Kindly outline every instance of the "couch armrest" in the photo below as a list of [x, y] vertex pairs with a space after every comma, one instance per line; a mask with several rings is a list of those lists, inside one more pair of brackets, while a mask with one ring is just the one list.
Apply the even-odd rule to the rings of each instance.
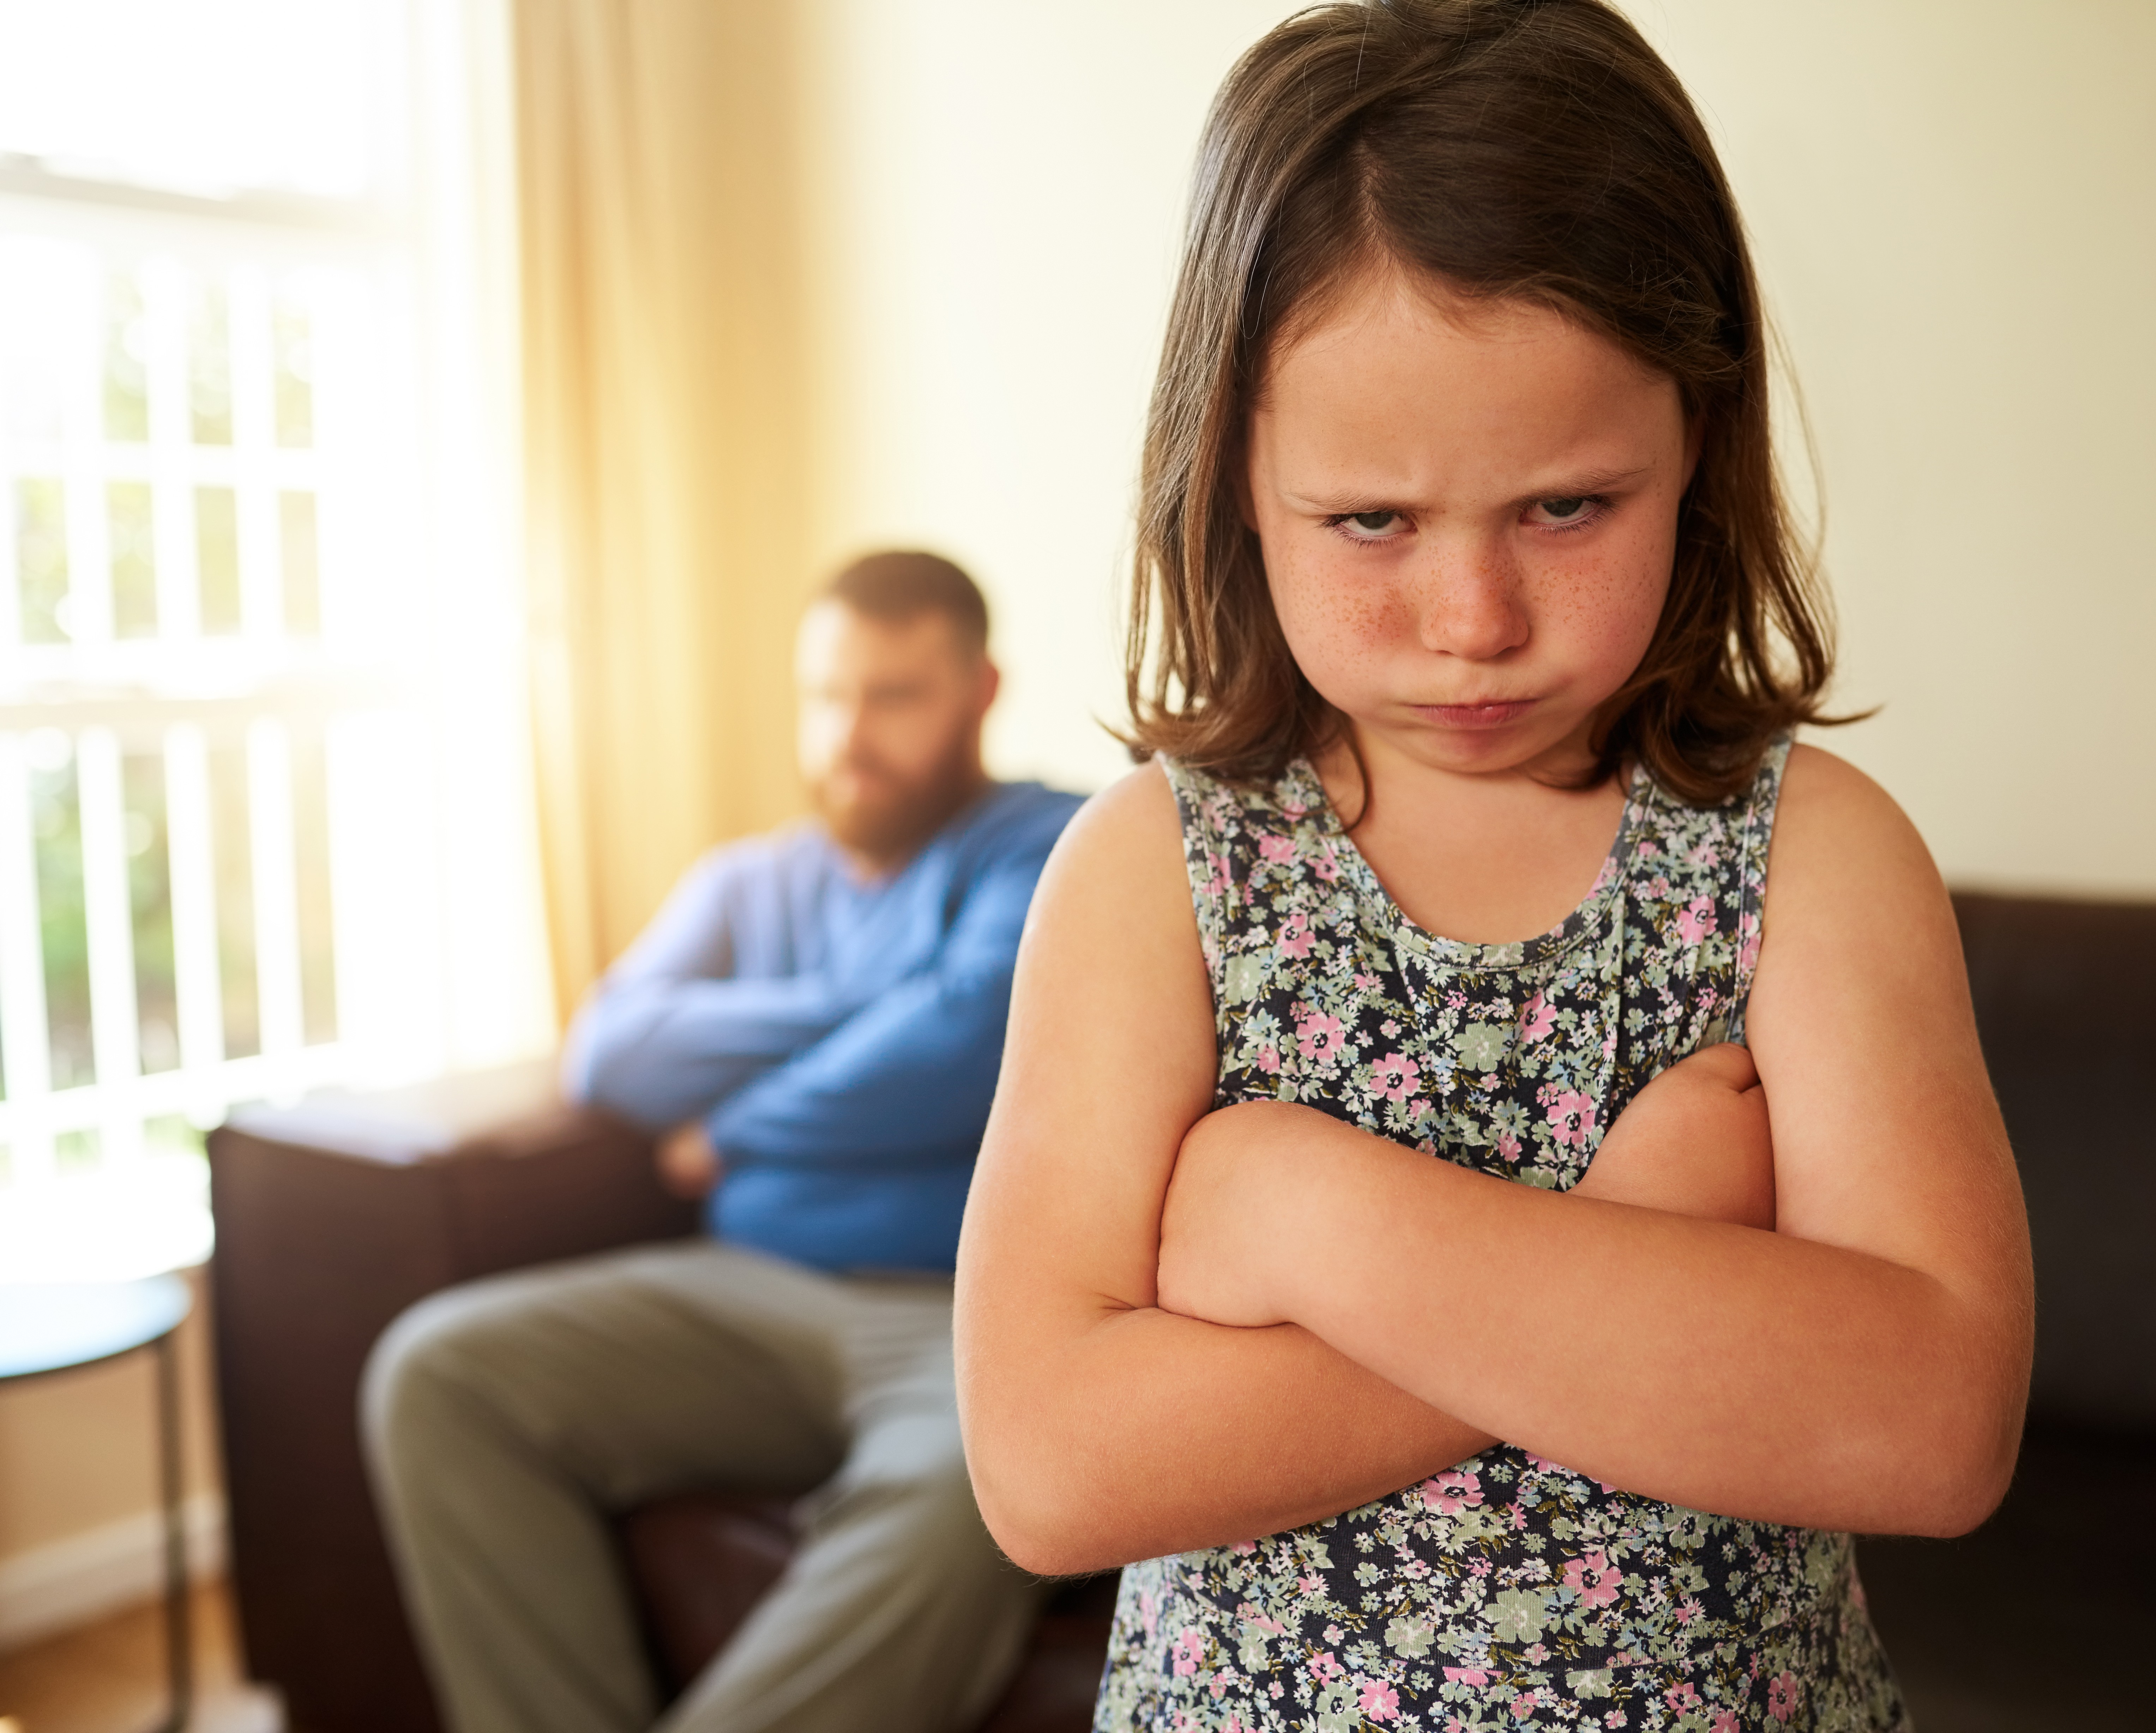
[[326, 1091], [290, 1108], [242, 1110], [209, 1137], [213, 1207], [218, 1238], [211, 1274], [235, 1583], [250, 1672], [283, 1688], [292, 1722], [321, 1733], [429, 1733], [439, 1724], [404, 1621], [366, 1482], [356, 1428], [357, 1390], [367, 1352], [390, 1320], [426, 1294], [476, 1275], [694, 1232], [697, 1211], [658, 1186], [648, 1136], [613, 1118], [559, 1102], [550, 1066], [538, 1063], [375, 1095]]

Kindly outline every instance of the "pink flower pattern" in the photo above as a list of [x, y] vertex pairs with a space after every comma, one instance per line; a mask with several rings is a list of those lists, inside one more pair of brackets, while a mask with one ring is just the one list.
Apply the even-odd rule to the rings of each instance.
[[1308, 958], [1316, 939], [1309, 928], [1307, 916], [1299, 910], [1291, 915], [1281, 929], [1279, 937], [1278, 948], [1283, 956], [1297, 961]]
[[1394, 1102], [1407, 1100], [1414, 1093], [1420, 1076], [1420, 1068], [1414, 1059], [1395, 1052], [1388, 1054], [1376, 1062], [1373, 1069], [1373, 1084], [1377, 1093]]
[[[1100, 1733], [1281, 1733], [1316, 1725], [1385, 1729], [1604, 1727], [1647, 1733], [1732, 1733], [1758, 1728], [1904, 1733], [1907, 1718], [1861, 1601], [1848, 1536], [1714, 1517], [1640, 1497], [1502, 1445], [1369, 1505], [1277, 1536], [1127, 1567], [1096, 1723]], [[1605, 869], [1579, 910], [1554, 933], [1514, 945], [1466, 945], [1422, 931], [1394, 906], [1300, 761], [1271, 787], [1238, 787], [1171, 762], [1200, 936], [1214, 985], [1220, 1055], [1217, 1100], [1292, 1100], [1477, 1171], [1561, 1191], [1578, 1182], [1622, 1109], [1658, 1071], [1700, 1047], [1742, 1033], [1784, 744], [1770, 751], [1751, 788], [1720, 808], [1688, 807], [1636, 777]]]
[[1546, 1107], [1546, 1120], [1554, 1141], [1559, 1146], [1575, 1149], [1585, 1147], [1594, 1130], [1597, 1108], [1592, 1096], [1569, 1090], [1555, 1090]]
[[1339, 1054], [1347, 1043], [1347, 1034], [1339, 1019], [1310, 1010], [1297, 1021], [1297, 1049], [1303, 1059], [1321, 1063]]
[[1538, 990], [1529, 997], [1519, 1013], [1522, 1041], [1530, 1043], [1539, 1042], [1548, 1038], [1556, 1028], [1556, 1012]]
[[1484, 1502], [1478, 1475], [1453, 1469], [1422, 1483], [1420, 1491], [1424, 1508], [1450, 1517]]
[[1694, 946], [1701, 945], [1716, 931], [1717, 920], [1713, 910], [1713, 899], [1702, 895], [1695, 898], [1674, 916], [1672, 925], [1686, 946]]
[[1576, 1592], [1583, 1607], [1599, 1607], [1613, 1604], [1618, 1597], [1622, 1572], [1610, 1563], [1603, 1550], [1596, 1549], [1564, 1562], [1563, 1585]]

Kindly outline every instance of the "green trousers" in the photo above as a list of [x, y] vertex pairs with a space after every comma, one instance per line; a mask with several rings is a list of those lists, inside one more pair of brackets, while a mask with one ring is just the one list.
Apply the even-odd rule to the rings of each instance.
[[[377, 1496], [431, 1676], [454, 1733], [941, 1733], [968, 1727], [988, 1709], [1016, 1665], [1043, 1587], [1000, 1557], [978, 1517], [964, 1467], [954, 1403], [949, 1283], [834, 1278], [736, 1248], [701, 1242], [636, 1250], [486, 1279], [430, 1297], [398, 1319], [374, 1351], [362, 1395], [362, 1423]], [[800, 1510], [804, 1541], [788, 1571], [721, 1654], [662, 1715], [608, 1519], [662, 1495], [708, 1487], [794, 1488], [815, 1484]]]

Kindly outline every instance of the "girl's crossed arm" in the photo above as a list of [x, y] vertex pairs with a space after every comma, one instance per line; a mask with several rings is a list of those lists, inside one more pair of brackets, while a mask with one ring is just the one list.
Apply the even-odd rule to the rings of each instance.
[[[1044, 876], [1021, 954], [999, 1092], [970, 1199], [959, 1261], [957, 1338], [961, 1406], [976, 1492], [991, 1530], [1015, 1561], [1042, 1572], [1074, 1571], [1269, 1533], [1350, 1508], [1450, 1465], [1493, 1442], [1296, 1325], [1235, 1329], [1159, 1310], [1155, 1286], [1162, 1212], [1179, 1149], [1194, 1125], [1235, 1123], [1243, 1109], [1208, 1117], [1217, 1064], [1211, 1001], [1184, 877], [1178, 824], [1165, 778], [1152, 767], [1111, 788], [1075, 821]], [[1625, 1120], [1661, 1128], [1634, 1156], [1616, 1130], [1581, 1193], [1766, 1225], [1773, 1213], [1770, 1158], [1759, 1095], [1725, 1069], [1722, 1083], [1662, 1079]], [[1263, 1254], [1281, 1263], [1301, 1255], [1291, 1231]]]
[[1627, 1489], [1722, 1514], [1830, 1529], [1953, 1535], [1980, 1522], [2004, 1493], [2018, 1442], [2031, 1344], [2031, 1279], [2019, 1184], [1978, 1048], [1951, 908], [1914, 828], [1874, 784], [1829, 755], [1800, 749], [1791, 757], [1778, 820], [1748, 1038], [1772, 1109], [1778, 1233], [1560, 1197], [1428, 1160], [1308, 1110], [1260, 1103], [1211, 1116], [1185, 1141], [1165, 1212], [1160, 1304], [1225, 1324], [1298, 1323], [1353, 1360], [1476, 1425]]

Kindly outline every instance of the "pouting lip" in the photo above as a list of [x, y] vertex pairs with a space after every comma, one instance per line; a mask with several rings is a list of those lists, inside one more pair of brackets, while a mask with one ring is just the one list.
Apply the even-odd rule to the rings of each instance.
[[1425, 720], [1451, 728], [1496, 728], [1515, 721], [1533, 707], [1535, 700], [1525, 699], [1462, 704], [1411, 705], [1414, 711]]

